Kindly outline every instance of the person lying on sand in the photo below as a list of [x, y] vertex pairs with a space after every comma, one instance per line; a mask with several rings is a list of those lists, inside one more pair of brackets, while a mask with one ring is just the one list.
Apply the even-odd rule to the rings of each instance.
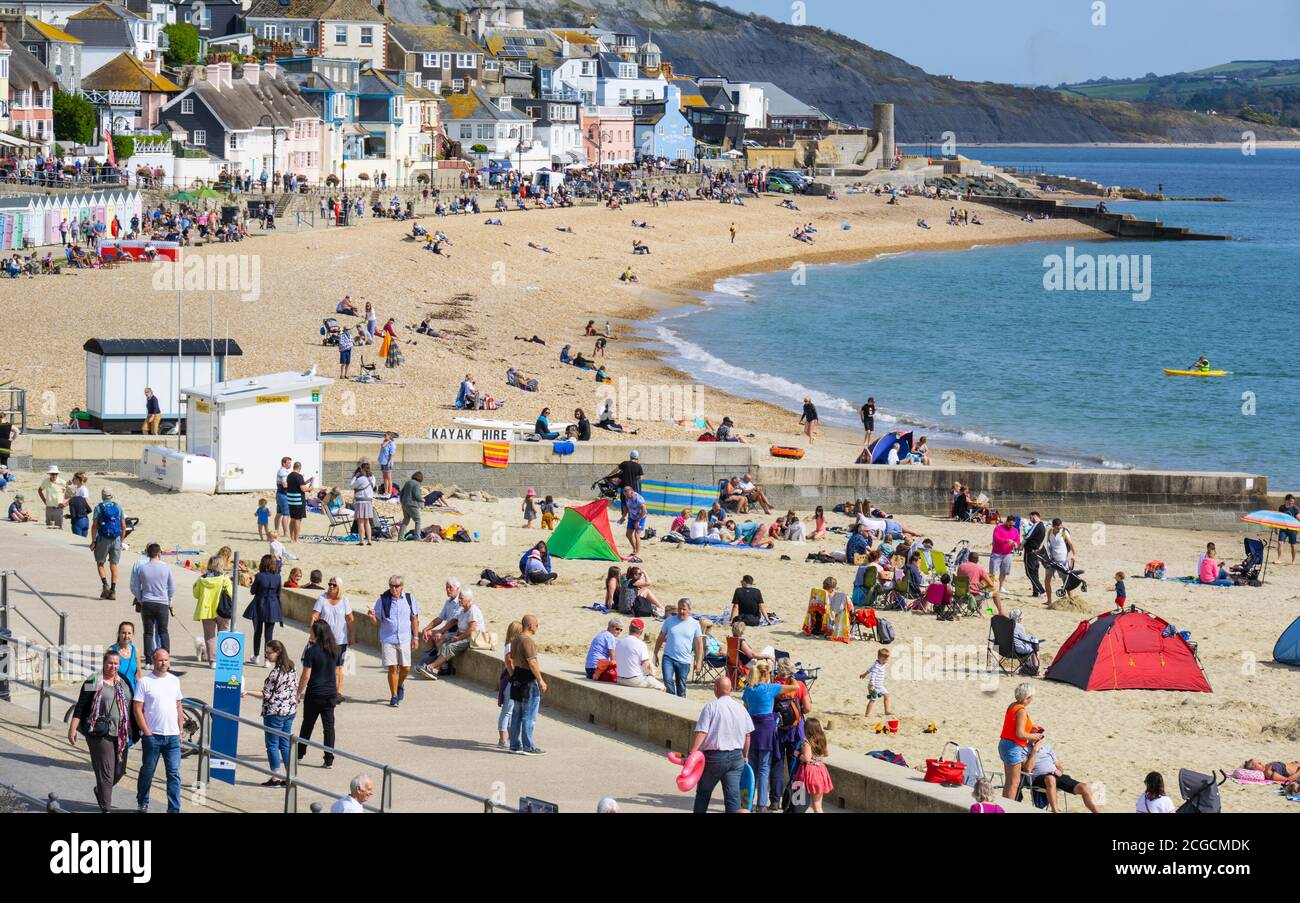
[[1245, 760], [1242, 768], [1262, 772], [1266, 780], [1281, 783], [1290, 783], [1300, 780], [1300, 761], [1292, 761], [1288, 762], [1278, 761], [1265, 762], [1256, 758]]
[[576, 234], [574, 230], [570, 227], [556, 227], [556, 231], [557, 231], [569, 234]]
[[556, 253], [545, 246], [541, 246], [535, 243], [530, 241], [528, 244], [529, 247], [546, 253], [551, 254]]
[[531, 338], [520, 336], [514, 336], [515, 340], [539, 344], [545, 346], [546, 342], [535, 334]]

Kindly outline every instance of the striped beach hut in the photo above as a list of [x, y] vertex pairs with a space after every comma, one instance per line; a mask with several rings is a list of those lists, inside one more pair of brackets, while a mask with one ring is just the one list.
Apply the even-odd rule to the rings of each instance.
[[70, 224], [88, 221], [108, 227], [115, 216], [124, 229], [128, 228], [131, 218], [142, 215], [144, 201], [139, 191], [123, 189], [68, 194], [0, 197], [0, 249], [13, 250], [61, 243], [59, 225], [65, 220]]

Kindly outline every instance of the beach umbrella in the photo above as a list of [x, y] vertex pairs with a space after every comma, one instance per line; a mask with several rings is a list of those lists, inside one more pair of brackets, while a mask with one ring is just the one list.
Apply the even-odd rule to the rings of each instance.
[[221, 193], [205, 186], [193, 194], [195, 198], [220, 198], [224, 196]]
[[1269, 528], [1269, 537], [1265, 545], [1264, 558], [1260, 574], [1261, 582], [1266, 572], [1269, 551], [1276, 536], [1274, 531], [1283, 530], [1292, 530], [1300, 532], [1300, 520], [1281, 511], [1259, 510], [1241, 516], [1241, 521], [1264, 526]]
[[178, 201], [191, 201], [195, 200], [195, 195], [185, 191], [179, 191], [167, 197], [169, 200]]

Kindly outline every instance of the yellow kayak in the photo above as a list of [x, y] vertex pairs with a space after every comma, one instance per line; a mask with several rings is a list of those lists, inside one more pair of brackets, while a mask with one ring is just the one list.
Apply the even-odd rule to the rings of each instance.
[[1228, 375], [1231, 371], [1219, 370], [1192, 370], [1170, 369], [1165, 368], [1163, 372], [1167, 376], [1187, 376], [1200, 377], [1223, 376]]

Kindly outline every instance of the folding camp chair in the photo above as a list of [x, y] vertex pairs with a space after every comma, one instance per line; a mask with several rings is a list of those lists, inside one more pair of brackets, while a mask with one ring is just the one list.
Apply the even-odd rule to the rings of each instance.
[[345, 536], [352, 532], [352, 525], [354, 521], [354, 517], [351, 513], [345, 514], [333, 512], [327, 507], [323, 510], [327, 516], [328, 524], [327, 536], [332, 538], [337, 529], [342, 529]]
[[728, 661], [725, 652], [712, 655], [706, 655], [702, 658], [700, 670], [693, 675], [689, 682], [710, 685], [718, 678], [728, 674]]
[[958, 575], [953, 582], [954, 592], [954, 603], [957, 613], [961, 615], [979, 615], [982, 595], [971, 591], [970, 578], [966, 575]]
[[[931, 569], [936, 580], [949, 573], [946, 555], [936, 549], [931, 552], [932, 563]], [[921, 559], [924, 561], [924, 554]]]
[[876, 631], [877, 620], [874, 608], [862, 607], [854, 610], [851, 617], [850, 633], [852, 638], [858, 640], [876, 640]]
[[[1022, 802], [1025, 791], [1029, 791], [1031, 804], [1037, 809], [1048, 809], [1050, 805], [1046, 788], [1032, 786], [1033, 777], [1022, 770], [1020, 784], [1015, 799]], [[1058, 787], [1056, 795], [1061, 812], [1068, 812], [1068, 799], [1072, 794], [1065, 792]]]
[[740, 661], [740, 637], [731, 636], [727, 638], [726, 669], [726, 675], [730, 680], [734, 689], [741, 687], [741, 682], [748, 672], [748, 666]]
[[1022, 654], [1015, 651], [1014, 636], [1015, 622], [1009, 617], [995, 614], [991, 617], [987, 651], [987, 660], [991, 666], [995, 662], [1001, 673], [1008, 675], [1019, 673], [1034, 657], [1034, 652]]

